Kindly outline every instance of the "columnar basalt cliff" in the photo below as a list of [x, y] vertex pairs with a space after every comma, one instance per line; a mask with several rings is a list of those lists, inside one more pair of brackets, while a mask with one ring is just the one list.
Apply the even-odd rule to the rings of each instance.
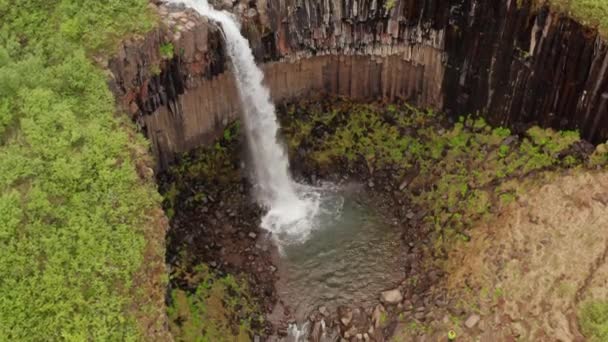
[[[241, 17], [244, 32], [250, 41], [258, 62], [263, 63], [267, 82], [276, 101], [319, 93], [347, 96], [356, 99], [406, 100], [419, 106], [430, 107], [455, 115], [479, 112], [495, 124], [504, 124], [516, 127], [522, 123], [536, 123], [557, 128], [580, 129], [585, 138], [597, 142], [608, 139], [608, 43], [598, 32], [548, 8], [534, 5], [535, 1], [413, 0], [259, 0], [216, 3]], [[230, 70], [230, 61], [225, 59], [220, 28], [188, 10], [160, 5], [159, 12], [163, 20], [163, 26], [143, 39], [125, 43], [119, 54], [109, 62], [114, 77], [113, 88], [120, 102], [140, 125], [151, 141], [161, 169], [179, 154], [211, 140], [230, 121], [239, 115], [238, 95]], [[174, 44], [174, 56], [161, 56], [160, 46], [167, 43]]]

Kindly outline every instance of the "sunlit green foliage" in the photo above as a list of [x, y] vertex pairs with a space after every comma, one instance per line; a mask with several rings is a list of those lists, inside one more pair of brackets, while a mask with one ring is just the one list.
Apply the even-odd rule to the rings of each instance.
[[78, 48], [84, 47], [89, 52], [103, 52], [114, 47], [118, 40], [126, 35], [145, 32], [151, 29], [154, 24], [152, 14], [148, 9], [146, 0], [21, 0], [17, 1], [0, 1], [0, 28], [2, 35], [0, 40], [11, 40], [18, 43], [28, 51], [43, 51], [58, 58], [74, 46]]
[[162, 44], [160, 47], [160, 53], [163, 58], [169, 59], [173, 58], [174, 54], [174, 48], [173, 44], [169, 43], [165, 43], [167, 44]]
[[[357, 165], [365, 164], [369, 173], [385, 168], [391, 170], [394, 184], [400, 184], [407, 175], [418, 174], [408, 183], [412, 202], [428, 211], [425, 222], [434, 228], [438, 250], [443, 250], [444, 243], [456, 238], [468, 238], [467, 228], [474, 222], [488, 216], [494, 210], [515, 200], [520, 190], [518, 183], [510, 181], [531, 177], [546, 170], [577, 167], [586, 163], [586, 157], [569, 148], [580, 140], [578, 133], [566, 131], [561, 132], [533, 127], [520, 135], [514, 135], [508, 128], [491, 128], [482, 118], [464, 117], [452, 125], [442, 124], [442, 118], [431, 111], [421, 111], [407, 105], [395, 106], [353, 104], [345, 100], [327, 105], [318, 102], [302, 103], [302, 107], [291, 107], [284, 122], [284, 130], [294, 154], [302, 147], [306, 147], [311, 162], [322, 168], [331, 165], [356, 169]], [[305, 134], [298, 132], [301, 127], [305, 127]], [[606, 154], [594, 158], [600, 161]]]
[[549, 0], [550, 4], [555, 8], [567, 14], [572, 16], [583, 24], [588, 25], [598, 26], [600, 30], [604, 34], [608, 33], [608, 2], [604, 0]]
[[[196, 284], [193, 294], [180, 289], [172, 290], [171, 305], [168, 310], [171, 331], [176, 341], [233, 342], [250, 341], [254, 320], [260, 322], [264, 320], [252, 298], [246, 282], [231, 275], [220, 276], [209, 270], [208, 266], [200, 265], [193, 270], [192, 275], [186, 277]], [[237, 327], [231, 322], [239, 322]]]
[[579, 324], [584, 335], [591, 341], [608, 341], [608, 302], [604, 301], [592, 301], [584, 303], [579, 313]]
[[136, 324], [128, 313], [132, 305], [131, 286], [134, 274], [142, 265], [147, 211], [159, 204], [153, 188], [138, 178], [134, 164], [134, 150], [145, 150], [143, 139], [134, 138], [132, 126], [114, 117], [114, 102], [102, 72], [94, 66], [85, 55], [99, 52], [125, 33], [151, 27], [144, 0], [84, 1], [62, 0], [40, 1], [25, 0], [14, 2], [0, 1], [0, 218], [0, 341], [97, 340], [133, 340], [139, 335]]

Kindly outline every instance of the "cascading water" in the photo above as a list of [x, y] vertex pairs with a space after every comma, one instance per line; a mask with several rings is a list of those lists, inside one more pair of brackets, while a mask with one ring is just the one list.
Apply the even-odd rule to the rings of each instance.
[[[384, 284], [374, 280], [391, 281], [385, 277], [400, 268], [394, 245], [388, 242], [399, 240], [383, 230], [384, 226], [352, 203], [352, 199], [345, 202], [349, 192], [331, 185], [312, 187], [296, 183], [290, 178], [288, 160], [284, 148], [276, 141], [279, 127], [269, 90], [263, 85], [263, 73], [256, 65], [249, 43], [240, 33], [240, 25], [231, 13], [214, 10], [205, 0], [167, 0], [171, 3], [181, 4], [194, 9], [200, 14], [220, 24], [226, 41], [227, 53], [231, 59], [244, 114], [243, 119], [252, 159], [257, 199], [268, 211], [262, 220], [262, 227], [271, 232], [280, 250], [284, 251], [284, 263], [290, 271], [282, 277], [284, 282], [278, 285], [279, 291], [297, 315], [300, 325], [292, 324], [289, 328], [288, 342], [301, 342], [306, 340], [310, 327], [305, 318], [309, 311], [320, 304], [339, 305], [354, 301], [363, 302], [374, 297]], [[381, 259], [386, 267], [376, 266]]]
[[310, 187], [295, 183], [290, 176], [287, 156], [276, 137], [279, 127], [269, 90], [263, 85], [263, 74], [256, 64], [248, 41], [240, 34], [240, 26], [231, 13], [216, 10], [208, 4], [207, 0], [169, 0], [170, 3], [182, 4], [195, 10], [201, 15], [221, 24], [227, 46], [227, 52], [231, 59], [244, 112], [245, 129], [254, 166], [255, 183], [258, 201], [269, 210], [262, 220], [262, 227], [272, 232], [279, 244], [304, 241], [316, 225], [314, 221], [320, 205], [320, 195], [318, 191]]

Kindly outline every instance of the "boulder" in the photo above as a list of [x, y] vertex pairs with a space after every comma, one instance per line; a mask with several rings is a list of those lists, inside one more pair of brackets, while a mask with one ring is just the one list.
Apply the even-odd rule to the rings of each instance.
[[473, 314], [469, 316], [465, 322], [465, 326], [470, 329], [474, 328], [479, 322], [481, 318], [480, 317], [480, 316], [476, 314]]
[[399, 303], [403, 300], [403, 296], [400, 290], [398, 289], [392, 289], [394, 290], [383, 291], [381, 294], [381, 301], [386, 304], [393, 305], [395, 305]]

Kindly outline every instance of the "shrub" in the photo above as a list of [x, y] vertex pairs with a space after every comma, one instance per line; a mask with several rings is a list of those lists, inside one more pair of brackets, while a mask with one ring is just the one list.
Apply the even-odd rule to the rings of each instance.
[[608, 341], [608, 302], [604, 301], [591, 301], [582, 305], [582, 306], [579, 312], [579, 323], [583, 334], [592, 341]]
[[133, 306], [132, 289], [134, 273], [143, 266], [144, 233], [151, 227], [145, 215], [160, 203], [153, 186], [140, 180], [135, 170], [135, 150], [147, 150], [143, 139], [134, 139], [134, 127], [114, 116], [114, 102], [102, 71], [96, 68], [86, 56], [106, 51], [124, 34], [149, 28], [154, 24], [148, 17], [146, 0], [77, 1], [73, 0], [25, 0], [16, 2], [0, 1], [0, 110], [0, 277], [0, 341], [47, 340], [134, 340], [139, 333], [136, 323], [129, 313]]

